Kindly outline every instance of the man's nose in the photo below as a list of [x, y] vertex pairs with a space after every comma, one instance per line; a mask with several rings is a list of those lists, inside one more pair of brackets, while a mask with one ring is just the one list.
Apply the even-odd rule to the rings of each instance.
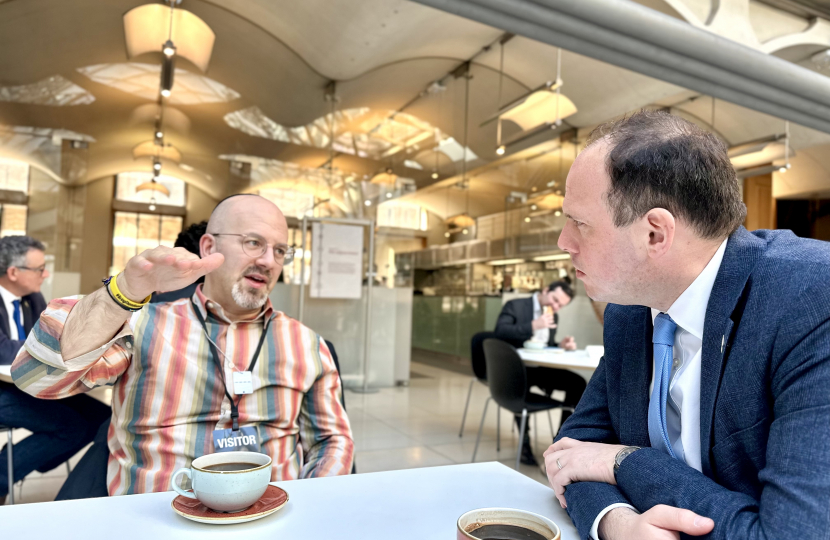
[[265, 250], [263, 254], [258, 257], [255, 262], [258, 266], [267, 268], [271, 268], [275, 266], [277, 262], [274, 256], [274, 251], [270, 247]]
[[558, 247], [564, 251], [571, 253], [576, 252], [575, 244], [573, 240], [571, 230], [574, 225], [570, 219], [566, 221], [566, 222], [561, 232], [557, 243]]

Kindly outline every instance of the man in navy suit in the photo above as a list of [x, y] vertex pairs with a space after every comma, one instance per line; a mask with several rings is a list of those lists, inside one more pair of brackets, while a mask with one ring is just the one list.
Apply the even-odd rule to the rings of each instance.
[[568, 175], [564, 206], [568, 219], [558, 243], [570, 255], [591, 299], [610, 302], [605, 314], [604, 335], [605, 353], [577, 408], [545, 455], [548, 477], [558, 499], [567, 510], [583, 538], [624, 539], [676, 538], [687, 535], [719, 539], [829, 538], [830, 534], [830, 244], [795, 237], [790, 231], [746, 231], [741, 225], [746, 215], [738, 184], [723, 142], [687, 121], [662, 112], [644, 111], [596, 129]]
[[[92, 440], [100, 424], [111, 416], [110, 408], [91, 397], [80, 395], [57, 402], [37, 399], [21, 391], [13, 384], [0, 382], [0, 425], [30, 430], [33, 434], [16, 444], [14, 450], [14, 480], [20, 480], [32, 471], [47, 472], [64, 462]], [[0, 365], [11, 365], [33, 325], [47, 304], [39, 291], [42, 283], [50, 275], [45, 266], [45, 247], [38, 240], [24, 236], [11, 236], [0, 239]], [[8, 469], [4, 464], [0, 469], [0, 505], [4, 504], [8, 490]], [[0, 453], [0, 463], [6, 464], [6, 447]]]

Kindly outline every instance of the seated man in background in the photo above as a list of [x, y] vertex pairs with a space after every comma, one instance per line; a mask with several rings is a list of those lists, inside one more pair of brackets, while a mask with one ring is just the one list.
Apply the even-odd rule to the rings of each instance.
[[[12, 367], [16, 385], [35, 396], [58, 399], [104, 384], [114, 384], [113, 418], [109, 434], [108, 492], [112, 495], [170, 490], [171, 473], [202, 455], [222, 450], [229, 437], [254, 434], [256, 443], [247, 448], [264, 452], [273, 458], [272, 481], [350, 473], [354, 446], [346, 413], [340, 401], [341, 383], [330, 354], [320, 337], [296, 321], [273, 309], [268, 298], [285, 261], [289, 261], [294, 251], [286, 245], [288, 231], [284, 216], [274, 204], [254, 194], [228, 197], [215, 208], [200, 244], [202, 259], [182, 248], [157, 247], [130, 259], [124, 271], [90, 296], [52, 301]], [[147, 304], [152, 292], [181, 289], [204, 275], [205, 281], [190, 298], [166, 303]]]
[[[576, 342], [570, 335], [557, 344], [555, 338], [559, 310], [569, 304], [574, 295], [574, 291], [566, 281], [554, 281], [549, 286], [527, 298], [511, 300], [505, 304], [497, 320], [495, 331], [497, 337], [519, 349], [529, 339], [555, 347], [559, 346], [566, 350], [576, 350]], [[572, 371], [542, 367], [527, 367], [528, 387], [537, 386], [548, 396], [555, 390], [565, 391], [566, 396], [563, 402], [570, 407], [575, 407], [586, 387], [585, 379]], [[522, 448], [522, 463], [533, 465], [538, 464], [529, 446], [529, 425], [526, 430]], [[570, 416], [571, 412], [562, 410], [561, 424]], [[517, 426], [521, 420], [516, 416]]]
[[[33, 471], [47, 472], [67, 460], [92, 440], [99, 425], [110, 416], [110, 408], [90, 396], [75, 396], [58, 403], [36, 399], [20, 390], [13, 384], [0, 382], [0, 425], [29, 430], [32, 434], [14, 446], [14, 481], [18, 481]], [[46, 305], [39, 289], [49, 274], [45, 267], [44, 245], [36, 239], [24, 236], [9, 236], [0, 240], [0, 365], [10, 365], [23, 345], [24, 341]], [[0, 505], [4, 504], [8, 489], [7, 447], [0, 454]]]

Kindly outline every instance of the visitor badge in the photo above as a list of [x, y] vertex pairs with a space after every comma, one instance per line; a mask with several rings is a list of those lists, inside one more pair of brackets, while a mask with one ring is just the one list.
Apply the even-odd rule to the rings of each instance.
[[235, 395], [239, 395], [252, 394], [253, 390], [252, 377], [252, 373], [249, 371], [234, 371], [232, 375], [233, 379], [233, 389]]
[[260, 452], [260, 445], [257, 430], [255, 426], [245, 426], [236, 431], [229, 429], [218, 429], [213, 431], [214, 451], [218, 453], [234, 451], [245, 451]]

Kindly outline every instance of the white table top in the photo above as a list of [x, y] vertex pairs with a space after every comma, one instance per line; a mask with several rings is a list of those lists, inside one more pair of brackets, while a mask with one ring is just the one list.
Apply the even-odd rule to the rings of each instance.
[[518, 349], [519, 355], [527, 365], [565, 369], [583, 369], [594, 370], [598, 367], [602, 352], [592, 347], [590, 351], [586, 350], [568, 351], [559, 348], [531, 349], [522, 348]]
[[454, 538], [457, 518], [468, 510], [486, 507], [511, 507], [535, 512], [551, 519], [562, 528], [562, 540], [577, 540], [579, 536], [565, 510], [560, 507], [550, 488], [526, 477], [499, 463], [492, 462], [363, 474], [275, 483], [289, 493], [289, 504], [275, 514], [254, 522], [223, 526], [195, 523], [175, 514], [170, 504], [176, 494], [172, 492], [0, 507], [0, 519], [4, 538], [112, 540], [191, 538], [202, 540], [236, 538], [291, 539], [295, 538], [382, 539], [388, 538], [422, 540]]

